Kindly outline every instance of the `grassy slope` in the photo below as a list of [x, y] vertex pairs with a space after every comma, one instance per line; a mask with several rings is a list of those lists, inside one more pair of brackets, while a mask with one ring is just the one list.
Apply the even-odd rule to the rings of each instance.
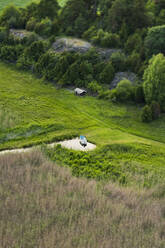
[[[51, 83], [47, 83], [37, 79], [29, 73], [18, 71], [11, 65], [7, 65], [0, 63], [0, 149], [3, 149], [27, 146], [68, 138], [73, 135], [78, 135], [82, 134], [86, 135], [88, 139], [96, 144], [99, 149], [92, 153], [93, 159], [84, 157], [84, 155], [75, 154], [74, 158], [70, 162], [70, 153], [66, 154], [63, 152], [51, 155], [52, 159], [56, 161], [58, 160], [62, 163], [69, 164], [75, 172], [74, 174], [83, 176], [100, 178], [105, 177], [110, 178], [117, 173], [115, 180], [123, 180], [123, 176], [127, 178], [127, 183], [142, 186], [150, 186], [164, 180], [165, 172], [164, 162], [165, 154], [165, 134], [164, 117], [150, 124], [143, 124], [140, 120], [140, 108], [133, 106], [115, 105], [107, 101], [99, 100], [90, 96], [82, 98], [74, 96], [73, 92], [65, 89], [61, 89], [57, 90]], [[75, 164], [78, 157], [83, 166], [79, 166], [75, 169]], [[111, 144], [108, 149], [103, 146]], [[84, 167], [84, 161], [89, 160]], [[113, 175], [109, 170], [114, 169]], [[121, 175], [118, 176], [118, 171]]]
[[164, 187], [150, 191], [134, 191], [133, 189], [121, 188], [117, 185], [111, 184], [98, 185], [95, 181], [91, 181], [75, 178], [64, 168], [57, 167], [44, 159], [40, 152], [35, 151], [29, 154], [19, 155], [6, 155], [0, 157], [0, 163], [1, 167], [0, 180], [0, 217], [1, 222], [0, 229], [0, 247], [8, 247], [12, 248], [21, 247], [31, 248], [35, 247], [42, 248], [101, 248], [133, 248], [161, 248], [165, 247], [165, 212]]
[[[39, 142], [49, 140], [58, 134], [71, 133], [86, 134], [91, 141], [95, 142], [98, 146], [111, 143], [117, 143], [140, 142], [156, 145], [164, 148], [165, 146], [163, 143], [153, 141], [152, 139], [154, 139], [165, 143], [165, 136], [164, 117], [161, 119], [150, 124], [142, 124], [139, 117], [140, 113], [140, 108], [131, 106], [117, 106], [105, 101], [99, 100], [95, 98], [91, 97], [80, 98], [75, 96], [72, 92], [63, 89], [58, 90], [51, 84], [45, 84], [28, 73], [20, 72], [14, 69], [14, 67], [0, 63], [0, 83], [1, 133], [0, 132], [1, 141], [0, 148], [21, 146], [29, 143], [32, 138], [37, 141], [40, 138]], [[12, 123], [8, 126], [14, 128], [18, 127], [20, 129], [5, 130], [6, 122]], [[3, 126], [4, 117], [8, 111], [9, 120], [7, 120]], [[45, 130], [47, 134], [42, 134]], [[141, 138], [146, 137], [147, 139]], [[142, 137], [135, 136], [137, 135]]]

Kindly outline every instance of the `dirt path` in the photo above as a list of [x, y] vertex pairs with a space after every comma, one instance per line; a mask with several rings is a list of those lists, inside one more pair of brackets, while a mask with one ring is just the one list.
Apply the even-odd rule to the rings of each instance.
[[[74, 138], [76, 139], [68, 140], [63, 141], [50, 144], [47, 145], [47, 146], [52, 148], [53, 147], [57, 145], [57, 144], [61, 144], [61, 146], [66, 148], [69, 149], [80, 151], [87, 151], [94, 150], [96, 147], [97, 146], [91, 143], [87, 142], [87, 146], [85, 147], [81, 146], [79, 142], [79, 138]], [[32, 147], [28, 148], [25, 148], [9, 150], [0, 151], [0, 155], [11, 153], [13, 154], [16, 153], [20, 153], [33, 151], [31, 150], [35, 148], [36, 147]]]

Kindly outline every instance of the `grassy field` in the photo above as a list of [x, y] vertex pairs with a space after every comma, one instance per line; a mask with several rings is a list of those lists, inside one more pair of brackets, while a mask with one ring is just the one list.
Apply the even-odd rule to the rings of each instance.
[[[29, 146], [61, 140], [84, 134], [89, 140], [97, 145], [97, 149], [92, 153], [91, 157], [85, 157], [84, 153], [76, 153], [71, 155], [64, 150], [60, 151], [61, 157], [58, 156], [58, 150], [49, 154], [52, 159], [61, 163], [70, 165], [73, 173], [78, 176], [85, 176], [89, 178], [95, 178], [99, 179], [104, 178], [121, 181], [124, 184], [127, 177], [127, 184], [135, 184], [148, 187], [164, 180], [165, 172], [164, 162], [165, 156], [165, 136], [164, 115], [160, 119], [150, 124], [145, 124], [140, 121], [140, 106], [134, 106], [116, 105], [107, 101], [99, 100], [96, 98], [88, 96], [83, 98], [77, 97], [69, 89], [56, 89], [53, 84], [39, 80], [29, 73], [18, 71], [12, 65], [7, 65], [0, 63], [0, 150]], [[80, 163], [83, 166], [74, 167]]]
[[[24, 7], [28, 4], [32, 2], [38, 1], [40, 0], [0, 0], [0, 10], [2, 10], [2, 9], [10, 4], [13, 4], [19, 7]], [[63, 6], [65, 4], [66, 0], [60, 0], [58, 1], [61, 6]]]
[[122, 188], [111, 183], [99, 184], [94, 181], [72, 177], [68, 170], [51, 163], [44, 158], [40, 152], [36, 151], [29, 154], [5, 155], [0, 157], [1, 172], [0, 175], [0, 205], [0, 247], [21, 248], [89, 248], [131, 248], [165, 248], [165, 204], [164, 193], [165, 188], [163, 185], [148, 191], [140, 190], [139, 192], [129, 188]]
[[41, 142], [49, 141], [59, 135], [79, 134], [84, 133], [93, 142], [100, 146], [115, 143], [122, 143], [137, 142], [154, 145], [165, 148], [165, 128], [164, 124], [165, 118], [162, 116], [160, 120], [155, 121], [150, 124], [145, 124], [140, 121], [140, 107], [136, 106], [115, 105], [107, 101], [99, 100], [96, 98], [88, 96], [83, 98], [76, 97], [71, 90], [63, 89], [56, 89], [54, 85], [37, 79], [29, 73], [18, 71], [11, 65], [7, 65], [0, 63], [0, 113], [1, 129], [0, 136], [1, 140], [0, 149], [14, 147], [18, 147], [30, 144], [32, 141]]

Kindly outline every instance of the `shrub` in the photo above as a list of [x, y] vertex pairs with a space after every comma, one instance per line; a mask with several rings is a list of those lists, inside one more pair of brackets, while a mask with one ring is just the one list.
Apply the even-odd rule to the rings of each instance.
[[151, 122], [152, 120], [152, 111], [150, 106], [149, 105], [145, 105], [142, 110], [141, 117], [142, 122]]
[[150, 28], [148, 31], [147, 35], [145, 39], [145, 51], [147, 56], [150, 57], [154, 54], [154, 55], [160, 53], [161, 53], [165, 54], [165, 44], [164, 40], [165, 34], [165, 25], [161, 25], [163, 26], [158, 26]]
[[32, 43], [39, 40], [39, 36], [37, 34], [33, 33], [31, 33], [31, 34], [23, 38], [22, 43], [26, 45], [27, 46], [31, 45]]
[[31, 47], [26, 48], [25, 51], [25, 56], [29, 57], [32, 60], [37, 61], [42, 54], [44, 54], [45, 50], [46, 50], [45, 45], [46, 47], [45, 42], [41, 41], [36, 41], [34, 42], [29, 46]]
[[40, 35], [43, 36], [49, 36], [51, 34], [52, 24], [51, 20], [48, 18], [44, 18], [46, 19], [42, 19], [41, 22], [37, 23], [35, 26], [35, 32]]
[[142, 39], [141, 36], [137, 33], [136, 33], [132, 35], [128, 37], [128, 38], [127, 42], [126, 42], [124, 47], [126, 52], [127, 53], [131, 54], [133, 51], [138, 52], [140, 51], [143, 45]]
[[97, 94], [101, 91], [102, 87], [99, 85], [97, 81], [93, 81], [89, 83], [87, 87], [91, 93], [96, 94]]
[[129, 80], [125, 79], [123, 80], [121, 80], [117, 86], [116, 89], [116, 97], [117, 101], [121, 102], [125, 102], [133, 99], [133, 88], [132, 84]]
[[106, 64], [105, 67], [101, 73], [100, 72], [99, 81], [103, 84], [110, 84], [113, 79], [115, 74], [114, 67], [113, 67], [111, 62], [110, 62]]
[[55, 69], [56, 64], [59, 59], [57, 55], [54, 53], [47, 52], [45, 53], [40, 57], [38, 61], [35, 65], [35, 71], [39, 76], [43, 76], [45, 79], [50, 80], [54, 80], [55, 76], [56, 76]]
[[34, 31], [35, 29], [36, 23], [37, 25], [37, 20], [33, 17], [31, 17], [28, 21], [26, 25], [26, 29], [29, 31]]
[[126, 58], [125, 54], [120, 52], [115, 52], [117, 53], [113, 53], [111, 57], [112, 64], [115, 70], [115, 72], [124, 71], [126, 67]]
[[8, 37], [8, 32], [6, 28], [2, 27], [0, 27], [0, 42], [4, 42]]
[[140, 54], [136, 52], [134, 52], [129, 56], [127, 57], [126, 62], [128, 68], [132, 71], [136, 73], [138, 73], [141, 65], [142, 60], [141, 62], [141, 59]]
[[28, 70], [32, 69], [33, 63], [32, 61], [29, 57], [25, 56], [24, 52], [19, 58], [18, 57], [17, 64], [16, 65], [18, 69]]
[[11, 5], [7, 7], [3, 10], [3, 11], [0, 17], [0, 24], [3, 26], [7, 26], [11, 28], [16, 28], [20, 27], [21, 13], [19, 10], [19, 9], [12, 5]]
[[93, 37], [97, 35], [97, 30], [95, 26], [93, 25], [94, 26], [90, 26], [90, 28], [83, 33], [82, 38], [84, 39], [91, 40], [92, 38]]
[[118, 34], [114, 34], [106, 32], [105, 31], [104, 35], [101, 40], [101, 46], [104, 47], [109, 47], [113, 48], [120, 47], [120, 38]]
[[0, 49], [0, 58], [5, 61], [12, 62], [16, 62], [18, 58], [22, 52], [23, 51], [23, 47], [21, 45], [13, 46], [6, 45], [4, 46]]
[[105, 32], [104, 32], [101, 28], [93, 38], [92, 36], [92, 40], [93, 44], [100, 45], [103, 47], [111, 47], [115, 48], [120, 46], [120, 38], [118, 34], [116, 34]]

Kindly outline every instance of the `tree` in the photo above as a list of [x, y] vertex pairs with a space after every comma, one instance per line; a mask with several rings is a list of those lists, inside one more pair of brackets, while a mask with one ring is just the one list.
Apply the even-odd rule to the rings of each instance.
[[150, 28], [148, 31], [147, 35], [145, 39], [145, 51], [147, 56], [150, 57], [154, 54], [162, 53], [165, 54], [165, 44], [164, 40], [165, 34], [165, 25], [161, 25], [163, 26], [158, 26]]
[[57, 0], [41, 0], [39, 4], [38, 5], [38, 15], [40, 18], [40, 19], [48, 17], [49, 18], [53, 20], [56, 16], [57, 18], [57, 12], [59, 8], [59, 6]]
[[10, 5], [4, 9], [0, 17], [0, 24], [3, 26], [7, 26], [11, 28], [14, 28], [19, 27], [20, 20], [21, 16], [21, 11], [20, 13], [19, 9], [12, 5]]
[[145, 5], [145, 1], [143, 0], [117, 0], [113, 2], [112, 5], [111, 9], [109, 10], [107, 22], [109, 23], [108, 28], [114, 32], [118, 32], [120, 30], [123, 23], [124, 22], [125, 22], [129, 33], [133, 33], [137, 28], [142, 28], [148, 26], [149, 20], [148, 21], [147, 11]]
[[144, 72], [143, 78], [144, 80], [143, 87], [144, 91], [145, 101], [149, 104], [153, 101], [154, 101], [158, 102], [162, 111], [165, 111], [165, 58], [163, 54], [159, 54], [152, 57], [149, 62], [149, 66], [147, 68]]
[[104, 84], [110, 84], [114, 77], [115, 71], [114, 72], [114, 68], [112, 64], [113, 63], [108, 63], [100, 74], [100, 82]]

